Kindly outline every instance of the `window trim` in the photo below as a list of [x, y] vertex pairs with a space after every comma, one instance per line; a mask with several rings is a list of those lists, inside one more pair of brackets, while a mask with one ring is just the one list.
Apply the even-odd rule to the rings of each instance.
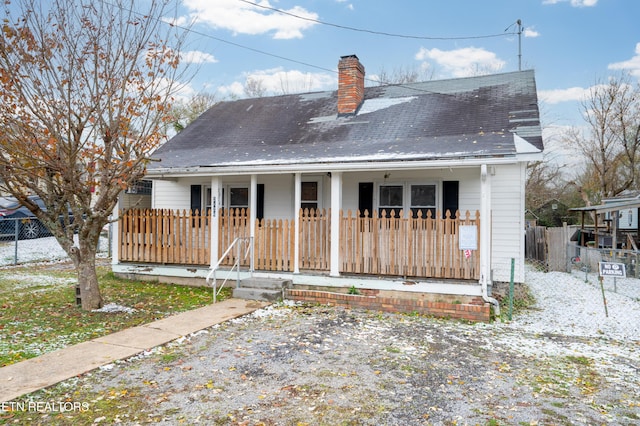
[[[304, 210], [303, 204], [308, 203], [316, 203], [316, 211], [321, 211], [323, 208], [323, 187], [322, 183], [323, 183], [322, 177], [318, 176], [317, 177], [313, 176], [303, 177], [300, 183], [301, 187], [300, 188], [300, 205], [302, 210]], [[302, 200], [302, 185], [305, 183], [316, 183], [317, 187], [317, 198], [315, 201], [309, 200]]]

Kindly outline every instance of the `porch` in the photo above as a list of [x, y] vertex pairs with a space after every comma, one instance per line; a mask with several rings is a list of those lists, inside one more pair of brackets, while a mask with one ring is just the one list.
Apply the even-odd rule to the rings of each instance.
[[[238, 261], [246, 268], [253, 264], [254, 271], [293, 273], [302, 271], [321, 275], [330, 273], [332, 260], [331, 251], [331, 210], [300, 209], [298, 219], [257, 219], [252, 223], [249, 209], [221, 209], [214, 221], [210, 210], [205, 214], [189, 210], [133, 209], [120, 211], [118, 231], [118, 258], [120, 262], [207, 267], [216, 264], [215, 253], [223, 253], [236, 238], [246, 238], [253, 242], [250, 256], [232, 251], [219, 261], [221, 266], [231, 266]], [[480, 212], [451, 215], [448, 210], [444, 216], [438, 211], [433, 216], [429, 210], [424, 217], [421, 210], [406, 216], [403, 212], [366, 212], [340, 210], [338, 225], [339, 251], [337, 270], [340, 274], [385, 277], [402, 277], [406, 279], [443, 279], [476, 280], [480, 278], [480, 250], [462, 250], [460, 244], [461, 225], [475, 233], [475, 241], [480, 241]], [[211, 241], [216, 241], [218, 247], [212, 251]], [[216, 233], [210, 227], [217, 222]]]

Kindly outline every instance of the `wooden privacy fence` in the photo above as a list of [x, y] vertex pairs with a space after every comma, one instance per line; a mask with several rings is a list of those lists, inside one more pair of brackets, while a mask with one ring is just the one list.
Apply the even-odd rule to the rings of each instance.
[[[341, 211], [340, 234], [340, 262], [339, 269], [341, 273], [469, 279], [479, 279], [479, 256], [477, 250], [464, 251], [459, 248], [459, 230], [461, 225], [475, 225], [479, 242], [479, 212], [472, 217], [468, 211], [463, 218], [453, 217], [447, 212], [443, 220], [439, 215], [423, 217], [421, 211], [414, 217], [406, 218], [393, 212], [388, 216], [384, 212], [380, 216], [376, 211], [370, 218], [368, 213]], [[202, 215], [197, 211], [145, 210], [121, 211], [120, 218], [119, 257], [121, 261], [169, 264], [210, 265], [210, 215]], [[294, 267], [295, 221], [291, 219], [259, 219], [255, 223], [254, 256], [256, 270], [292, 272]], [[330, 243], [331, 227], [329, 210], [304, 209], [299, 212], [299, 252], [298, 265], [301, 270], [328, 271], [330, 267]], [[223, 254], [236, 237], [245, 238], [250, 236], [250, 218], [248, 209], [226, 209], [220, 211], [219, 224], [218, 252]], [[222, 266], [235, 264], [237, 253], [233, 252], [221, 261]], [[249, 259], [240, 259], [243, 266], [249, 266]]]
[[570, 241], [571, 234], [578, 228], [574, 226], [554, 227], [550, 228], [539, 226], [527, 228], [525, 234], [525, 257], [527, 261], [533, 262], [549, 271], [557, 271], [566, 272], [569, 260], [567, 252], [567, 245]]
[[438, 212], [433, 218], [429, 210], [424, 218], [421, 211], [409, 218], [405, 218], [402, 210], [396, 218], [394, 210], [387, 216], [384, 210], [380, 216], [375, 210], [371, 218], [366, 210], [362, 216], [358, 210], [355, 216], [349, 210], [343, 218], [340, 233], [340, 271], [347, 273], [442, 278], [475, 279], [479, 278], [479, 258], [477, 250], [464, 251], [459, 248], [459, 225], [476, 225], [476, 241], [479, 241], [479, 212], [472, 218], [467, 210], [465, 217], [460, 219], [451, 217], [449, 210], [443, 220]]

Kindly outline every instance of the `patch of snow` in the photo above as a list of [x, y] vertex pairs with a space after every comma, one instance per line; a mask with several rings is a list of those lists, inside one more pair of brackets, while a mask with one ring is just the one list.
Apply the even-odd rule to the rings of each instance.
[[110, 304], [105, 305], [101, 308], [92, 310], [92, 312], [113, 313], [118, 313], [122, 312], [127, 313], [135, 313], [136, 309], [120, 305], [113, 303], [108, 303]]
[[[0, 266], [6, 266], [25, 263], [42, 262], [66, 261], [70, 259], [54, 237], [44, 237], [36, 239], [13, 241], [4, 241], [0, 242]], [[108, 238], [101, 237], [98, 250], [99, 253], [108, 253]], [[78, 237], [76, 234], [75, 239], [77, 245]], [[16, 259], [16, 252], [17, 254], [17, 262]]]
[[[622, 341], [629, 340], [640, 341], [640, 280], [632, 278], [621, 279], [603, 278], [604, 297], [598, 278], [595, 274], [590, 274], [585, 277], [584, 273], [543, 272], [527, 269], [525, 281], [536, 300], [536, 304], [531, 310], [517, 315], [506, 327], [520, 332], [590, 338], [604, 338]], [[505, 305], [501, 309], [508, 309]]]
[[414, 96], [409, 97], [387, 98], [366, 99], [358, 112], [358, 116], [369, 113], [375, 112], [379, 110], [385, 109], [399, 104], [410, 102], [418, 97]]
[[[11, 274], [7, 274], [3, 275], [4, 280], [12, 281], [10, 291], [14, 291], [22, 289], [26, 289], [36, 287], [41, 287], [48, 290], [51, 287], [73, 285], [78, 281], [73, 278], [62, 278], [50, 276], [22, 273], [15, 273]], [[0, 292], [3, 292], [2, 288], [0, 288]]]

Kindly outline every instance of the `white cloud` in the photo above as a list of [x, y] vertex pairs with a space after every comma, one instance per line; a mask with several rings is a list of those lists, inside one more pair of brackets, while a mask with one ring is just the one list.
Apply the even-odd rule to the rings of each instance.
[[[428, 62], [431, 61], [443, 68], [446, 73], [454, 77], [464, 77], [499, 72], [505, 66], [506, 62], [498, 58], [495, 53], [486, 50], [482, 48], [469, 47], [447, 51], [441, 50], [436, 48], [432, 49], [421, 48], [415, 56], [416, 60]], [[422, 63], [421, 67], [427, 67], [430, 65]]]
[[626, 70], [632, 75], [640, 79], [640, 43], [637, 43], [635, 49], [635, 55], [631, 59], [624, 61], [613, 63], [608, 65], [608, 69], [613, 70]]
[[337, 86], [337, 77], [333, 75], [320, 73], [306, 73], [296, 70], [285, 71], [282, 67], [273, 69], [253, 71], [244, 75], [245, 81], [241, 82], [233, 82], [232, 84], [218, 88], [218, 93], [229, 96], [244, 97], [244, 84], [247, 79], [252, 79], [259, 82], [265, 91], [265, 95], [276, 95], [328, 90], [334, 90]]
[[212, 55], [208, 53], [200, 51], [188, 51], [181, 53], [181, 60], [187, 63], [201, 64], [204, 63], [214, 63], [218, 62], [216, 58]]
[[[303, 31], [316, 24], [310, 21], [283, 14], [236, 0], [185, 0], [184, 5], [190, 12], [193, 18], [199, 23], [207, 24], [217, 28], [222, 28], [237, 33], [256, 35], [261, 34], [273, 34], [274, 39], [282, 39], [303, 38]], [[295, 6], [292, 8], [284, 10], [288, 13], [310, 19], [318, 19], [318, 15], [299, 6]], [[272, 7], [268, 1], [264, 0], [257, 4], [266, 7]]]
[[[346, 5], [347, 9], [352, 10], [354, 10], [355, 9], [353, 4], [351, 3], [350, 3]], [[348, 2], [348, 0], [336, 0], [337, 3], [344, 3]]]
[[541, 3], [544, 4], [556, 4], [569, 1], [572, 7], [592, 7], [596, 5], [598, 1], [599, 0], [545, 0]]
[[556, 104], [564, 102], [572, 102], [576, 101], [581, 102], [589, 98], [594, 91], [600, 89], [605, 89], [608, 85], [601, 84], [599, 85], [595, 85], [587, 88], [575, 87], [564, 89], [542, 90], [538, 91], [538, 96], [541, 101], [550, 104]]
[[565, 176], [570, 177], [582, 168], [584, 164], [584, 157], [576, 153], [575, 148], [567, 144], [566, 139], [567, 135], [573, 131], [582, 131], [582, 127], [554, 125], [543, 127], [542, 132], [545, 148], [545, 161], [563, 167], [563, 172]]
[[562, 89], [542, 90], [538, 91], [538, 96], [541, 101], [550, 104], [557, 104], [563, 102], [583, 101], [590, 92], [590, 88], [573, 87], [572, 88]]
[[523, 30], [523, 32], [524, 36], [528, 38], [536, 38], [540, 36], [540, 33], [537, 31], [532, 27], [528, 27]]

